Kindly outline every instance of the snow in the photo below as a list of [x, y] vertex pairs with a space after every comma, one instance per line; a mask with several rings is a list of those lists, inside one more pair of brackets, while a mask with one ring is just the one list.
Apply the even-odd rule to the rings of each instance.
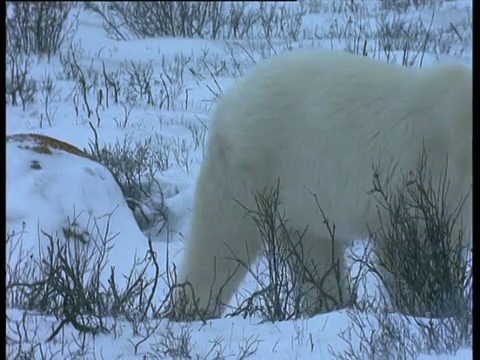
[[[38, 221], [42, 230], [49, 234], [57, 232], [67, 227], [67, 222], [77, 222], [79, 229], [89, 229], [97, 227], [104, 232], [109, 221], [109, 237], [114, 237], [115, 245], [109, 254], [111, 264], [120, 264], [125, 267], [125, 274], [133, 265], [133, 258], [125, 257], [125, 254], [136, 253], [143, 256], [147, 250], [147, 240], [140, 230], [121, 192], [112, 175], [105, 167], [94, 161], [66, 152], [52, 149], [52, 154], [41, 154], [25, 148], [35, 146], [35, 140], [15, 141], [9, 140], [7, 144], [6, 175], [6, 199], [8, 211], [6, 217], [7, 231], [22, 229], [23, 234], [22, 239], [23, 250], [28, 253], [36, 250], [45, 251], [48, 243], [37, 231]], [[103, 281], [108, 281], [109, 271], [103, 277]], [[18, 254], [12, 252], [12, 262]], [[40, 169], [31, 168], [34, 162]]]
[[[59, 150], [52, 150], [52, 154], [42, 154], [20, 147], [18, 142], [6, 141], [6, 233], [15, 232], [17, 241], [7, 244], [7, 263], [28, 262], [26, 255], [46, 251], [48, 240], [41, 232], [60, 235], [68, 220], [77, 222], [79, 228], [97, 229], [103, 234], [108, 224], [113, 246], [102, 279], [106, 282], [110, 273], [110, 266], [114, 266], [118, 283], [131, 271], [134, 258], [143, 258], [148, 250], [147, 238], [151, 236], [161, 269], [165, 269], [168, 246], [169, 262], [181, 266], [181, 258], [191, 213], [194, 185], [203, 154], [209, 114], [214, 107], [217, 84], [223, 92], [235, 83], [234, 63], [239, 61], [245, 70], [252, 65], [251, 55], [258, 61], [267, 47], [254, 53], [255, 42], [226, 42], [201, 39], [161, 38], [124, 41], [115, 41], [107, 38], [100, 17], [82, 9], [78, 30], [73, 42], [84, 50], [79, 63], [101, 73], [103, 60], [110, 74], [128, 61], [151, 61], [155, 79], [160, 79], [161, 74], [178, 73], [171, 90], [178, 86], [180, 95], [172, 99], [170, 106], [161, 109], [147, 105], [145, 99], [138, 99], [132, 108], [126, 126], [121, 125], [125, 115], [123, 106], [110, 100], [110, 107], [99, 107], [100, 126], [94, 113], [89, 119], [82, 102], [77, 116], [72, 97], [74, 82], [64, 78], [60, 58], [54, 57], [49, 64], [45, 59], [32, 64], [30, 75], [39, 81], [50, 75], [54, 81], [58, 95], [49, 106], [56, 111], [51, 126], [44, 120], [45, 104], [39, 92], [35, 102], [27, 104], [26, 109], [6, 104], [6, 135], [22, 133], [42, 134], [67, 142], [81, 149], [87, 149], [94, 136], [88, 121], [96, 127], [100, 147], [104, 144], [114, 144], [128, 138], [135, 142], [153, 136], [170, 148], [168, 168], [157, 173], [157, 180], [161, 183], [168, 212], [168, 228], [159, 233], [149, 234], [142, 232], [120, 189], [112, 175], [105, 167], [89, 159]], [[191, 355], [214, 359], [215, 350], [234, 358], [250, 345], [257, 351], [251, 358], [300, 359], [329, 359], [348, 346], [338, 335], [352, 326], [347, 311], [343, 310], [304, 319], [272, 323], [264, 322], [259, 318], [226, 317], [201, 323], [170, 323], [165, 320], [149, 320], [151, 327], [158, 325], [158, 334], [140, 342], [147, 329], [140, 327], [137, 333], [127, 320], [108, 320], [111, 324], [117, 323], [115, 333], [87, 335], [83, 348], [77, 344], [83, 337], [69, 323], [64, 327], [64, 339], [44, 342], [60, 322], [54, 317], [27, 312], [27, 337], [22, 346], [37, 342], [45, 353], [56, 353], [55, 358], [65, 358], [77, 351], [80, 358], [151, 358], [156, 345], [169, 330], [175, 335], [187, 330], [191, 336]], [[471, 16], [471, 1], [446, 2], [436, 9], [435, 26], [449, 26]], [[335, 15], [342, 24], [348, 20], [344, 13], [323, 12], [304, 15], [304, 31], [327, 31]], [[460, 61], [471, 65], [471, 46], [469, 51], [453, 50], [451, 54], [427, 53], [424, 64], [440, 61]], [[290, 41], [290, 47], [310, 46], [345, 49], [346, 40], [323, 40]], [[13, 324], [25, 315], [21, 310], [8, 308], [7, 336], [18, 339]], [[455, 356], [422, 354], [418, 359], [464, 359], [473, 357], [471, 348], [459, 350]], [[214, 78], [203, 64], [213, 67], [223, 60], [227, 69]], [[432, 10], [428, 8], [406, 14], [414, 18], [423, 16], [428, 26]], [[246, 54], [240, 47], [235, 47], [235, 62], [228, 51], [228, 46], [240, 44], [253, 54]], [[249, 275], [241, 286], [248, 291], [254, 288], [253, 280]], [[168, 288], [160, 281], [156, 301], [160, 300]], [[95, 108], [97, 94], [92, 91], [88, 99], [91, 107]], [[278, 51], [284, 51], [288, 46], [279, 40], [275, 42]], [[369, 11], [372, 22], [378, 7], [371, 5]], [[373, 281], [367, 288], [375, 293], [376, 285]], [[184, 69], [175, 68], [182, 61], [187, 63]], [[195, 140], [194, 131], [200, 133], [201, 141]], [[41, 169], [31, 168], [37, 162]], [[189, 89], [187, 99], [185, 89]]]

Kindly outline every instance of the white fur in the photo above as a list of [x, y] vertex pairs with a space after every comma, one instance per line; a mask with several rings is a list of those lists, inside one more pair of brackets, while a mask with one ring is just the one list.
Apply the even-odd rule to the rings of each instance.
[[[233, 272], [238, 263], [229, 259], [234, 254], [248, 263], [253, 261], [261, 246], [258, 231], [252, 221], [245, 217], [245, 212], [233, 199], [254, 210], [252, 191], [270, 187], [279, 178], [286, 218], [294, 230], [302, 230], [309, 225], [303, 248], [312, 248], [309, 253], [318, 266], [329, 266], [331, 250], [329, 238], [311, 193], [317, 193], [319, 203], [325, 213], [336, 225], [336, 254], [343, 254], [343, 242], [360, 238], [365, 235], [366, 223], [373, 227], [378, 225], [375, 203], [367, 191], [372, 188], [372, 164], [380, 165], [380, 169], [392, 176], [393, 185], [405, 173], [416, 168], [423, 141], [429, 152], [429, 160], [434, 172], [444, 170], [447, 153], [449, 158], [450, 196], [457, 201], [470, 190], [472, 171], [472, 73], [459, 65], [444, 65], [426, 69], [406, 68], [340, 52], [308, 50], [298, 50], [262, 62], [220, 100], [210, 126], [208, 150], [203, 162], [196, 189], [192, 222], [183, 265], [178, 278], [180, 282], [187, 280], [192, 284], [201, 309], [213, 313], [213, 302], [207, 305], [210, 294], [218, 296], [219, 288]], [[240, 267], [223, 289], [220, 298], [227, 304], [245, 274], [245, 270]]]

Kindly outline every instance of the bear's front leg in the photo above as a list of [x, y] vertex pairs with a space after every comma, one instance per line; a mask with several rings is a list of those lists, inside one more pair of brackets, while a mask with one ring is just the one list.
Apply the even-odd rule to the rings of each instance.
[[248, 205], [253, 203], [253, 196], [241, 172], [225, 159], [225, 154], [215, 140], [211, 138], [207, 155], [203, 162], [196, 187], [194, 205], [190, 230], [184, 256], [177, 279], [178, 284], [185, 283], [175, 291], [173, 303], [171, 307], [174, 311], [172, 318], [182, 319], [219, 317], [246, 274], [249, 266], [256, 258], [261, 246], [258, 231], [253, 221], [245, 215], [245, 209], [239, 204]]

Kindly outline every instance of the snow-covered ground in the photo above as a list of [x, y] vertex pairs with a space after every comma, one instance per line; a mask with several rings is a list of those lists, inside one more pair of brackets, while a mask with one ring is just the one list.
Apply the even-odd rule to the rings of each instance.
[[[162, 190], [167, 221], [150, 229], [140, 228], [112, 174], [97, 162], [61, 149], [50, 148], [49, 152], [35, 151], [35, 139], [7, 139], [6, 156], [6, 209], [7, 265], [28, 268], [33, 258], [47, 254], [52, 244], [48, 236], [66, 238], [66, 229], [77, 229], [86, 236], [107, 238], [111, 248], [100, 279], [106, 283], [114, 266], [117, 285], [125, 286], [122, 274], [129, 274], [135, 259], [144, 259], [150, 237], [162, 274], [168, 263], [181, 266], [181, 255], [186, 241], [195, 180], [204, 151], [210, 113], [214, 107], [216, 97], [227, 90], [256, 60], [296, 47], [357, 50], [362, 53], [365, 38], [359, 33], [360, 27], [373, 29], [395, 17], [393, 12], [381, 12], [377, 1], [371, 0], [355, 12], [342, 1], [320, 2], [319, 12], [308, 12], [304, 15], [299, 38], [274, 38], [267, 44], [260, 35], [247, 40], [233, 41], [160, 37], [119, 41], [108, 38], [98, 15], [84, 9], [80, 12], [78, 29], [72, 41], [73, 52], [66, 46], [61, 52], [64, 60], [74, 54], [90, 87], [85, 101], [80, 87], [65, 62], [58, 56], [33, 62], [29, 74], [40, 85], [34, 101], [26, 104], [26, 108], [6, 104], [6, 136], [22, 133], [42, 134], [64, 141], [80, 149], [89, 149], [95, 140], [94, 127], [100, 149], [106, 145], [125, 144], [130, 146], [150, 140], [149, 149], [160, 155], [155, 162], [157, 184]], [[181, 358], [187, 356], [165, 351], [169, 347], [181, 347], [181, 340], [191, 338], [186, 347], [191, 358], [217, 359], [221, 358], [330, 359], [350, 346], [340, 335], [353, 326], [351, 317], [346, 310], [316, 316], [312, 318], [272, 323], [256, 318], [226, 317], [206, 322], [171, 323], [164, 319], [149, 319], [148, 323], [134, 324], [124, 319], [106, 319], [110, 332], [86, 336], [68, 322], [53, 341], [45, 341], [61, 323], [56, 317], [7, 308], [7, 353], [12, 358], [21, 351], [28, 352], [35, 358], [119, 358]], [[434, 9], [427, 7], [416, 10], [412, 7], [400, 16], [405, 25], [417, 24], [421, 18], [426, 29], [446, 29], [439, 41], [432, 40], [424, 53], [412, 47], [407, 53], [399, 49], [380, 52], [376, 38], [368, 39], [366, 50], [369, 56], [385, 61], [410, 61], [417, 66], [442, 61], [458, 61], [471, 65], [471, 1], [444, 1]], [[151, 98], [135, 91], [127, 72], [137, 66], [151, 66]], [[112, 87], [106, 105], [103, 66], [109, 76], [119, 75], [120, 101], [115, 104]], [[149, 203], [141, 205], [147, 216], [155, 216], [154, 210], [163, 200], [154, 190]], [[446, 357], [424, 354], [418, 358], [466, 359], [472, 357], [472, 350], [468, 348]], [[98, 249], [83, 250], [93, 264], [102, 260]], [[168, 287], [160, 280], [153, 302], [161, 301]], [[254, 289], [254, 281], [250, 275], [241, 287], [245, 291]], [[376, 328], [372, 319], [362, 331], [375, 334]], [[352, 332], [350, 341], [353, 347], [360, 345], [358, 333]], [[55, 88], [50, 91], [40, 89], [49, 77]], [[149, 265], [147, 274], [153, 277], [155, 269]], [[376, 288], [373, 283], [366, 286], [374, 292]], [[98, 105], [100, 89], [104, 97]], [[86, 102], [93, 112], [89, 117]], [[410, 40], [406, 34], [399, 42]]]

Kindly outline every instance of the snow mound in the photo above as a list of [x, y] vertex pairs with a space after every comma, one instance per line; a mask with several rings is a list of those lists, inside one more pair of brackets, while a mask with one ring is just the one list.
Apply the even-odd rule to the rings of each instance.
[[23, 256], [29, 252], [33, 255], [45, 252], [49, 242], [47, 233], [62, 241], [78, 241], [89, 244], [97, 242], [99, 238], [108, 238], [111, 247], [102, 276], [104, 281], [109, 277], [111, 265], [115, 267], [116, 278], [123, 278], [120, 274], [127, 274], [131, 271], [135, 256], [143, 259], [148, 248], [148, 241], [139, 228], [124, 198], [121, 190], [109, 170], [89, 157], [89, 155], [69, 144], [46, 136], [30, 134], [19, 134], [6, 137], [6, 226], [7, 234], [17, 233], [16, 240], [7, 245], [7, 261], [14, 265]]

